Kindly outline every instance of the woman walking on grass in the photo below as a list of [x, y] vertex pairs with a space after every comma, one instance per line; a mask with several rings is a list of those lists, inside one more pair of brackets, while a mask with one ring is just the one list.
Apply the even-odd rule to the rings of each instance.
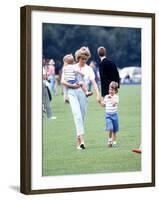
[[[65, 81], [64, 72], [62, 75], [61, 83], [68, 88], [68, 95], [71, 108], [73, 116], [76, 129], [76, 148], [79, 149], [85, 149], [84, 134], [84, 125], [87, 108], [87, 98], [80, 85], [76, 83], [72, 84]], [[84, 75], [83, 80], [87, 85], [88, 80], [91, 81], [95, 91], [97, 100], [98, 101], [100, 100], [100, 96], [99, 92], [98, 87], [95, 81], [95, 76], [93, 71], [91, 67], [86, 64], [86, 63], [91, 56], [89, 49], [86, 47], [81, 47], [80, 49], [75, 52], [75, 58], [77, 63], [73, 66], [77, 69], [78, 68]]]

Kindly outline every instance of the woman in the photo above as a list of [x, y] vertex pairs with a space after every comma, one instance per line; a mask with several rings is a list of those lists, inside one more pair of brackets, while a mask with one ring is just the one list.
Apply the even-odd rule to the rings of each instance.
[[54, 89], [55, 85], [54, 87], [55, 83], [55, 63], [53, 59], [50, 59], [48, 63], [47, 73], [48, 77], [48, 81], [50, 82], [50, 86], [49, 87], [50, 91], [54, 93], [55, 96], [55, 87]]
[[[84, 124], [87, 107], [87, 98], [79, 85], [75, 83], [76, 84], [71, 84], [66, 81], [65, 80], [64, 73], [62, 76], [61, 83], [67, 87], [68, 91], [68, 95], [71, 108], [73, 116], [76, 129], [76, 136], [77, 134], [76, 141], [77, 149], [85, 149], [84, 138]], [[100, 96], [99, 92], [98, 87], [95, 81], [95, 76], [93, 71], [91, 67], [86, 64], [91, 55], [89, 49], [86, 47], [81, 47], [80, 49], [75, 52], [75, 58], [77, 63], [75, 64], [75, 68], [78, 68], [84, 75], [83, 80], [87, 86], [87, 84], [90, 80], [92, 84], [96, 93], [97, 99], [98, 102], [100, 100]]]

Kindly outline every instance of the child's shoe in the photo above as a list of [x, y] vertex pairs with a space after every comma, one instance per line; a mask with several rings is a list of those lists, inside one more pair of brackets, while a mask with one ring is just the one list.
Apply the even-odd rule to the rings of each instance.
[[108, 147], [112, 147], [112, 142], [108, 142]]
[[89, 91], [87, 92], [86, 93], [86, 97], [92, 96], [93, 94], [94, 93]]
[[108, 147], [112, 147], [112, 138], [109, 138], [108, 141]]
[[53, 116], [48, 119], [50, 120], [58, 118], [55, 116]]
[[117, 142], [115, 141], [112, 142], [112, 147], [117, 147]]
[[141, 150], [139, 149], [133, 149], [132, 152], [141, 154]]

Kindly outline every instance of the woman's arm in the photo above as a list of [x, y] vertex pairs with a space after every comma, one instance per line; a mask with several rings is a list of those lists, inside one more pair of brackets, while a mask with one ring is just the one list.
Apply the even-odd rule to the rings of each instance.
[[97, 96], [97, 101], [99, 102], [101, 99], [100, 93], [99, 92], [98, 87], [94, 79], [92, 80], [91, 81]]

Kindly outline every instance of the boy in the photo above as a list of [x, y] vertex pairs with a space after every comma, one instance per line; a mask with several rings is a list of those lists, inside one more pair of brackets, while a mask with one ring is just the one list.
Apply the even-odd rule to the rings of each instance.
[[99, 104], [100, 102], [101, 106], [106, 107], [106, 131], [108, 131], [108, 147], [115, 147], [116, 145], [116, 133], [118, 132], [119, 128], [118, 116], [117, 112], [119, 101], [119, 96], [117, 95], [118, 89], [118, 83], [113, 81], [109, 84], [109, 94], [105, 96], [104, 100], [99, 100]]
[[66, 78], [64, 78], [68, 83], [72, 84], [76, 84], [80, 85], [82, 89], [87, 97], [92, 95], [94, 93], [89, 91], [88, 90], [86, 86], [82, 80], [82, 79], [84, 75], [80, 70], [75, 67], [74, 62], [74, 58], [72, 54], [67, 54], [69, 55], [64, 56], [63, 60], [64, 64], [63, 69], [64, 77]]

